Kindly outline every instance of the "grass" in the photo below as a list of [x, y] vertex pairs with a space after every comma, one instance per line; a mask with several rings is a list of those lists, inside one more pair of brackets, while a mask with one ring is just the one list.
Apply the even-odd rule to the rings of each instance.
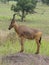
[[[40, 49], [40, 54], [49, 55], [49, 40], [48, 42], [49, 38], [49, 6], [41, 4], [42, 3], [39, 4], [38, 2], [36, 9], [35, 10], [37, 13], [29, 15], [31, 14], [28, 14], [25, 19], [25, 22], [18, 22], [16, 23], [23, 25], [21, 24], [29, 26], [30, 27], [39, 29], [43, 32], [43, 36], [42, 43]], [[0, 30], [8, 30], [8, 27], [10, 23], [13, 13], [10, 9], [11, 5], [12, 4], [7, 5], [9, 4], [0, 4]], [[15, 40], [17, 41], [12, 44], [13, 43], [9, 40], [8, 39], [5, 43], [4, 41], [4, 44], [0, 45], [0, 55], [5, 55], [9, 54], [16, 53], [19, 51], [20, 51], [20, 45], [18, 40]], [[27, 53], [35, 53], [36, 49], [36, 42], [35, 41], [27, 40], [26, 39], [24, 46], [24, 50], [25, 48], [24, 52]], [[20, 17], [18, 16], [16, 16], [16, 19], [20, 19]], [[45, 39], [45, 36], [47, 38], [48, 36], [48, 39]], [[12, 29], [12, 31], [13, 31], [13, 30]]]
[[[6, 55], [15, 53], [19, 52], [21, 47], [18, 40], [16, 42], [12, 44], [10, 41], [7, 41], [6, 44], [0, 46], [0, 55]], [[36, 51], [36, 47], [37, 49], [35, 41], [30, 40], [26, 40], [24, 44], [24, 52], [27, 53], [33, 53], [33, 55]], [[48, 45], [49, 42], [44, 40], [42, 40], [42, 43], [40, 49], [40, 54], [47, 55], [49, 55], [49, 43]]]

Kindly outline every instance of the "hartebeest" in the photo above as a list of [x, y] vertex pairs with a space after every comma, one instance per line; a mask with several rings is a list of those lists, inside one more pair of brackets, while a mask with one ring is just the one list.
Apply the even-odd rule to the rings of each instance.
[[24, 25], [18, 25], [16, 21], [15, 23], [15, 15], [17, 14], [14, 14], [10, 25], [9, 27], [9, 31], [11, 28], [14, 28], [19, 37], [20, 37], [21, 41], [20, 44], [21, 42], [21, 51], [19, 52], [23, 52], [24, 50], [23, 41], [24, 43], [24, 37], [26, 39], [30, 39], [31, 40], [35, 39], [35, 40], [37, 44], [37, 49], [36, 54], [40, 53], [39, 52], [41, 42], [42, 32], [36, 29], [30, 28]]

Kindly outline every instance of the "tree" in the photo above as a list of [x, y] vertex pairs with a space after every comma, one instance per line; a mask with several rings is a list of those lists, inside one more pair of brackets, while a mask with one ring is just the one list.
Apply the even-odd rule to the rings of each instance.
[[25, 17], [28, 13], [33, 13], [34, 11], [34, 9], [36, 6], [37, 1], [35, 0], [14, 0], [16, 1], [16, 5], [12, 5], [11, 10], [14, 10], [12, 11], [19, 13], [17, 14], [21, 17], [21, 21], [23, 21]]
[[0, 0], [1, 2], [5, 4], [10, 1], [16, 1], [14, 0]]
[[42, 2], [48, 5], [49, 5], [49, 0], [42, 0]]
[[11, 0], [0, 0], [1, 2], [5, 4]]
[[1, 0], [1, 2], [5, 4], [7, 0]]

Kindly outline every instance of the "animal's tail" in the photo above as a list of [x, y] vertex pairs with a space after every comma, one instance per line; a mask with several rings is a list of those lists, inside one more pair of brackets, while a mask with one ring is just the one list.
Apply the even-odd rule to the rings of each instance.
[[40, 37], [39, 42], [41, 45], [41, 41], [42, 37]]

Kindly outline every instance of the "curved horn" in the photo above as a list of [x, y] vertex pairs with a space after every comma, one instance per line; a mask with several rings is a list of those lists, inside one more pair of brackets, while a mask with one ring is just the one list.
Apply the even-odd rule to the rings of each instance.
[[15, 19], [15, 17], [16, 13], [14, 14], [13, 15], [13, 19]]

